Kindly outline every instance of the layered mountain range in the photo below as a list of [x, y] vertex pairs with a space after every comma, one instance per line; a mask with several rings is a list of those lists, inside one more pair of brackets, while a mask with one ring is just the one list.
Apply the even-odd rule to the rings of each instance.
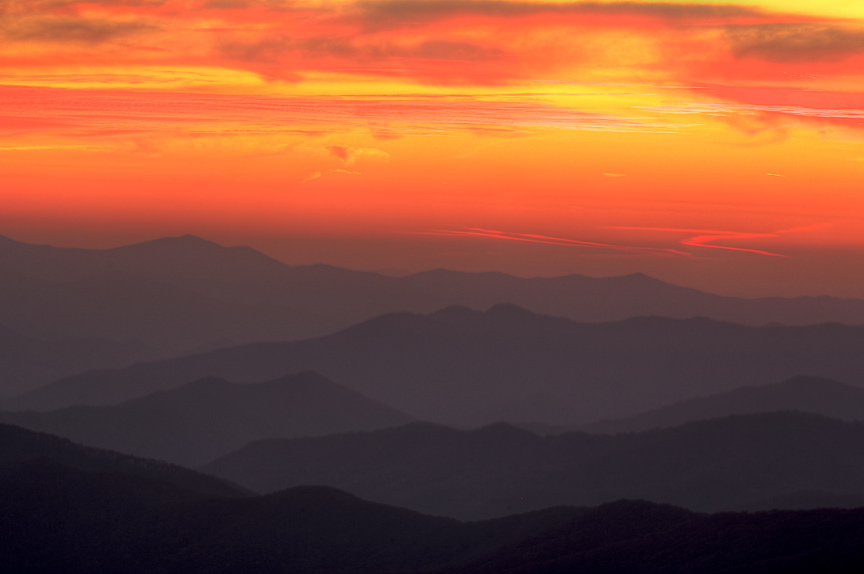
[[848, 423], [804, 413], [766, 413], [695, 422], [679, 427], [616, 436], [575, 433], [543, 437], [502, 423], [469, 432], [423, 423], [392, 429], [315, 438], [274, 439], [253, 443], [199, 469], [264, 493], [306, 484], [326, 485], [345, 490], [363, 498], [429, 513], [467, 519], [481, 519], [561, 505], [591, 506], [624, 498], [649, 500], [704, 511], [744, 510], [787, 498], [791, 508], [809, 507], [808, 497], [817, 501], [834, 500], [831, 505], [864, 503], [864, 422]]
[[701, 514], [669, 506], [637, 501], [621, 501], [592, 508], [561, 507], [482, 522], [461, 522], [365, 501], [328, 487], [299, 487], [264, 496], [249, 496], [227, 484], [158, 463], [83, 447], [49, 436], [0, 424], [0, 536], [4, 541], [4, 569], [15, 572], [167, 572], [304, 572], [312, 574], [481, 573], [544, 574], [583, 571], [602, 573], [633, 572], [778, 572], [793, 571], [856, 572], [864, 562], [860, 541], [864, 533], [864, 510], [828, 509], [792, 512]]
[[291, 267], [244, 246], [228, 248], [186, 235], [109, 250], [61, 249], [0, 239], [0, 396], [0, 537], [5, 541], [4, 569], [25, 572], [277, 572], [411, 574], [606, 572], [860, 572], [864, 565], [864, 332], [864, 301], [825, 297], [742, 299], [708, 294], [637, 275], [600, 279], [578, 276], [524, 279], [497, 273], [426, 272], [399, 278], [320, 265]]
[[704, 319], [635, 318], [611, 323], [579, 323], [566, 319], [539, 315], [511, 305], [498, 305], [483, 313], [458, 306], [426, 315], [402, 313], [378, 317], [332, 335], [306, 341], [253, 344], [117, 369], [89, 372], [60, 380], [7, 402], [6, 409], [47, 410], [79, 404], [114, 404], [213, 375], [237, 382], [265, 381], [302, 371], [314, 371], [418, 419], [460, 426], [476, 426], [500, 421], [581, 424], [633, 415], [678, 401], [742, 387], [770, 383], [800, 375], [823, 376], [854, 385], [864, 384], [864, 327], [836, 325], [750, 327]]
[[543, 433], [560, 433], [575, 430], [580, 430], [595, 433], [613, 433], [636, 432], [657, 428], [678, 426], [693, 421], [721, 418], [732, 415], [788, 411], [808, 412], [847, 421], [864, 421], [864, 388], [850, 385], [824, 378], [802, 376], [771, 384], [744, 387], [709, 396], [692, 398], [623, 419], [601, 421], [587, 425], [563, 427], [536, 425], [531, 429]]
[[0, 421], [62, 436], [84, 444], [189, 466], [197, 466], [257, 440], [268, 438], [290, 438], [385, 428], [407, 424], [412, 418], [312, 373], [303, 373], [268, 382], [242, 385], [215, 378], [203, 379], [172, 390], [159, 392], [113, 406], [95, 407], [91, 406], [71, 407], [50, 412], [0, 412]]
[[481, 311], [500, 303], [514, 304], [536, 312], [584, 322], [608, 322], [639, 316], [704, 317], [750, 325], [776, 324], [799, 325], [832, 322], [853, 325], [864, 325], [864, 301], [821, 297], [743, 299], [715, 295], [668, 284], [640, 274], [600, 279], [576, 275], [553, 278], [520, 278], [498, 273], [465, 273], [437, 270], [400, 278], [321, 265], [291, 267], [247, 247], [224, 247], [190, 235], [105, 250], [76, 249], [27, 244], [0, 237], [0, 325], [18, 338], [56, 342], [72, 340], [108, 348], [120, 345], [110, 357], [98, 357], [43, 370], [32, 360], [0, 361], [0, 393], [13, 394], [83, 370], [136, 362], [158, 355], [165, 357], [251, 342], [297, 340], [328, 334], [379, 315], [395, 312], [430, 313], [455, 304]]

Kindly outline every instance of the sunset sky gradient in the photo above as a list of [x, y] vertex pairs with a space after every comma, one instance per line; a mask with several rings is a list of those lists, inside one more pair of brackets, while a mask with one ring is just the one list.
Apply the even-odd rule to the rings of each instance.
[[226, 244], [248, 244], [291, 264], [324, 262], [359, 269], [412, 271], [440, 267], [473, 271], [498, 270], [523, 275], [612, 275], [637, 272], [719, 293], [747, 295], [829, 294], [864, 297], [864, 2], [759, 0], [747, 2], [585, 2], [478, 0], [291, 1], [280, 0], [0, 0], [0, 234], [24, 241], [83, 247], [106, 247], [188, 232]]

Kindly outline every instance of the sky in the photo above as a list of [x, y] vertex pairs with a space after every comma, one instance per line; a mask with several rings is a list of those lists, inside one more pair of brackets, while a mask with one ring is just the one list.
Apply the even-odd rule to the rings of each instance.
[[171, 235], [195, 234], [226, 245], [246, 244], [291, 264], [325, 263], [398, 274], [433, 268], [506, 272], [524, 276], [645, 274], [713, 292], [743, 296], [824, 294], [864, 298], [864, 2], [810, 0], [573, 2], [514, 0], [0, 0], [0, 234], [25, 242], [104, 248]]

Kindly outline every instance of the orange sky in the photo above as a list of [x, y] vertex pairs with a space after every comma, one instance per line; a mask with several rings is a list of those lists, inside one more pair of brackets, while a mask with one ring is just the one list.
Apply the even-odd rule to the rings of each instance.
[[843, 1], [759, 0], [737, 4], [714, 2], [570, 2], [429, 0], [341, 1], [241, 0], [0, 0], [0, 234], [27, 241], [105, 247], [167, 235], [193, 233], [224, 243], [248, 243], [290, 263], [326, 262], [356, 268], [501, 270], [523, 275], [648, 273], [678, 283], [730, 294], [830, 294], [864, 297], [864, 3]]

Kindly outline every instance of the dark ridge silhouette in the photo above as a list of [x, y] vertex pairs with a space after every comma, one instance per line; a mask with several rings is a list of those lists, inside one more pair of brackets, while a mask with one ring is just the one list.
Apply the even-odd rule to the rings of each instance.
[[202, 467], [202, 471], [228, 479], [258, 492], [270, 492], [306, 483], [336, 487], [370, 500], [406, 507], [422, 512], [465, 519], [486, 518], [559, 505], [590, 506], [622, 498], [637, 498], [673, 504], [696, 510], [715, 511], [747, 507], [803, 491], [820, 491], [834, 495], [864, 496], [864, 423], [849, 423], [801, 413], [772, 413], [729, 417], [629, 435], [594, 435], [578, 433], [542, 437], [507, 425], [495, 425], [473, 431], [461, 431], [424, 423], [393, 429], [316, 438], [260, 441]]
[[45, 413], [0, 413], [0, 421], [35, 430], [59, 435], [84, 444], [190, 466], [197, 466], [237, 449], [250, 442], [264, 438], [314, 436], [403, 425], [411, 421], [411, 417], [340, 386], [313, 373], [303, 373], [264, 383], [241, 385], [214, 378], [203, 379], [178, 388], [108, 407], [73, 407]]
[[31, 461], [0, 470], [0, 536], [4, 541], [4, 569], [11, 572], [151, 572], [268, 573], [299, 572], [306, 574], [484, 573], [629, 572], [859, 572], [864, 565], [864, 509], [705, 515], [639, 501], [621, 501], [590, 509], [559, 508], [491, 521], [465, 523], [367, 502], [330, 488], [300, 487], [262, 497], [211, 499], [167, 483], [125, 473], [81, 471], [49, 461]]
[[47, 410], [77, 404], [112, 404], [212, 375], [243, 383], [273, 379], [287, 373], [311, 370], [419, 419], [460, 426], [476, 426], [502, 420], [514, 422], [534, 421], [549, 424], [580, 424], [628, 416], [678, 401], [805, 374], [826, 377], [852, 384], [864, 384], [864, 328], [832, 324], [797, 327], [749, 327], [703, 319], [636, 318], [612, 323], [592, 324], [542, 316], [507, 304], [481, 312], [455, 306], [427, 315], [399, 313], [378, 317], [332, 335], [307, 341], [247, 345], [197, 355], [69, 377], [26, 394], [7, 406], [7, 410]]
[[[245, 495], [246, 491], [225, 481], [165, 462], [126, 455], [111, 451], [79, 445], [67, 439], [6, 424], [0, 424], [0, 470], [12, 468], [35, 461], [41, 461], [76, 469], [85, 472], [120, 473], [173, 485], [185, 491], [196, 492], [200, 496], [217, 497], [235, 497]], [[0, 489], [3, 494], [0, 499], [8, 498], [9, 494]]]
[[468, 565], [436, 570], [440, 574], [569, 574], [575, 572], [589, 572], [593, 574], [616, 574], [626, 572], [645, 574], [665, 574], [671, 572], [716, 573], [800, 573], [813, 572], [852, 573], [861, 569], [864, 549], [853, 541], [864, 534], [860, 516], [864, 510], [823, 510], [800, 512], [770, 512], [754, 514], [685, 515], [678, 509], [637, 502], [624, 501], [603, 506], [567, 525], [505, 548]]
[[48, 461], [31, 461], [0, 471], [0, 534], [4, 541], [4, 569], [16, 572], [297, 572], [315, 574], [407, 572], [467, 561], [561, 525], [580, 514], [579, 510], [555, 510], [489, 523], [472, 525], [366, 502], [332, 488], [302, 487], [263, 497], [214, 500], [150, 478], [121, 473], [85, 472]]
[[46, 384], [71, 374], [97, 369], [128, 366], [135, 363], [165, 358], [162, 354], [136, 342], [102, 341], [79, 339], [57, 340], [42, 340], [22, 336], [0, 325], [0, 389], [11, 394], [23, 392], [37, 386]]
[[692, 421], [724, 417], [737, 414], [784, 411], [808, 412], [842, 420], [864, 420], [864, 389], [828, 379], [815, 377], [797, 377], [779, 383], [741, 388], [715, 395], [690, 399], [651, 411], [623, 419], [599, 422], [575, 428], [565, 427], [526, 427], [544, 434], [583, 430], [589, 432], [610, 433], [637, 432], [654, 428], [677, 426]]

